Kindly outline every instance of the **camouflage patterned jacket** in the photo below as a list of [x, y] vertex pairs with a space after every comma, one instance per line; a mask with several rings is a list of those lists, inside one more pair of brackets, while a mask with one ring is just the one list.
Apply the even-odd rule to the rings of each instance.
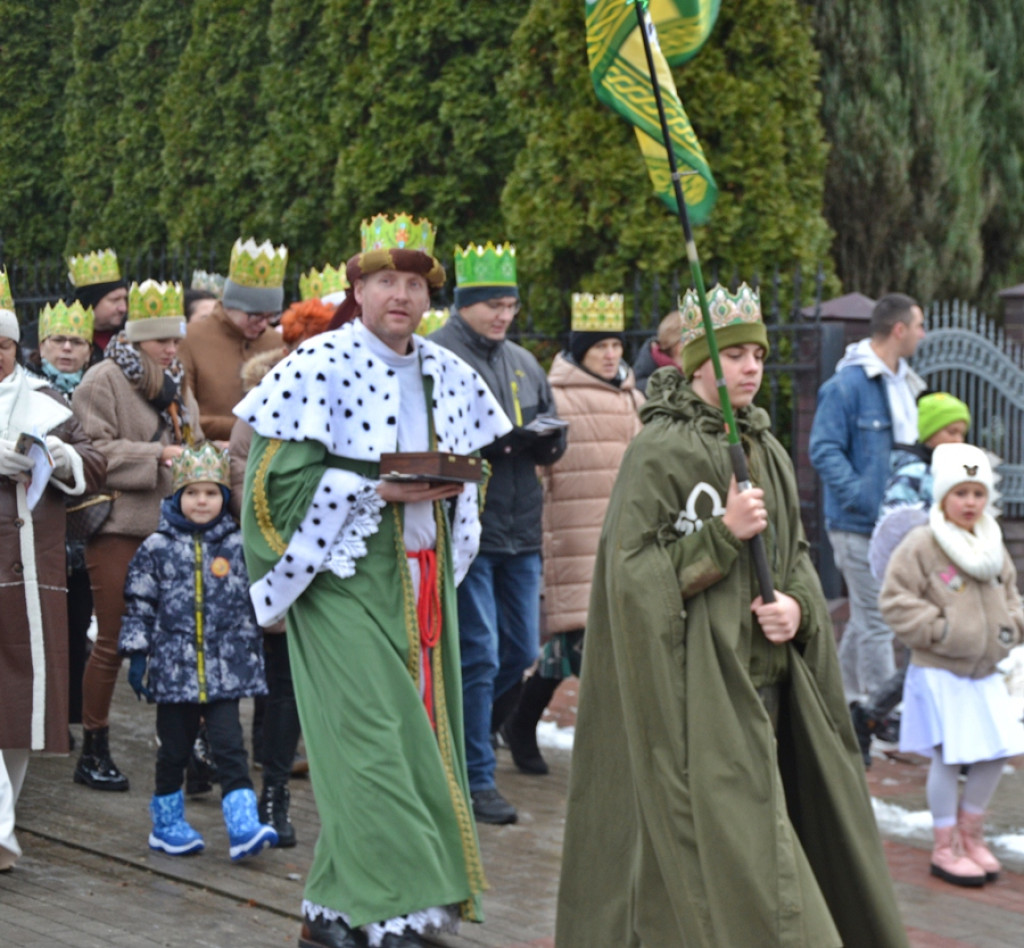
[[240, 530], [227, 512], [203, 530], [184, 518], [171, 498], [163, 500], [159, 529], [142, 543], [129, 565], [125, 586], [125, 608], [118, 647], [122, 654], [144, 653], [149, 656], [149, 687], [158, 703], [208, 702], [266, 693], [261, 630], [257, 625], [250, 600]]

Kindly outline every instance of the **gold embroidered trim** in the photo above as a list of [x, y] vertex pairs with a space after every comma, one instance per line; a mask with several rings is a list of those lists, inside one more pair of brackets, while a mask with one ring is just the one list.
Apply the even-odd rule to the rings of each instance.
[[[438, 643], [432, 650], [431, 662], [434, 685], [434, 712], [437, 738], [452, 804], [461, 839], [468, 882], [473, 893], [480, 893], [487, 888], [481, 860], [474, 818], [456, 774], [455, 756], [447, 703], [442, 648], [446, 637], [442, 634]], [[437, 534], [436, 552], [439, 571], [445, 571], [448, 554], [448, 536], [443, 503], [434, 502]], [[465, 921], [481, 921], [471, 899], [460, 904], [460, 915]]]
[[412, 585], [411, 573], [408, 566], [407, 551], [404, 544], [404, 530], [398, 503], [391, 503], [394, 520], [394, 539], [403, 591], [403, 607], [407, 637], [407, 669], [418, 689], [419, 683], [420, 657], [420, 634], [416, 606], [416, 597]]
[[271, 438], [259, 462], [253, 482], [253, 506], [260, 531], [269, 548], [280, 557], [286, 552], [287, 545], [280, 534], [273, 525], [265, 483], [267, 472], [274, 457], [281, 447], [284, 441]]

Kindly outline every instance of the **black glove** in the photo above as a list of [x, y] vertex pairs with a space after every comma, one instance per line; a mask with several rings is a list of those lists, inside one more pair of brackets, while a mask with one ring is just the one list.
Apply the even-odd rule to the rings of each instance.
[[152, 693], [144, 684], [148, 663], [147, 656], [141, 652], [137, 652], [130, 655], [128, 679], [130, 685], [140, 702], [144, 696], [148, 703], [154, 703], [155, 699]]

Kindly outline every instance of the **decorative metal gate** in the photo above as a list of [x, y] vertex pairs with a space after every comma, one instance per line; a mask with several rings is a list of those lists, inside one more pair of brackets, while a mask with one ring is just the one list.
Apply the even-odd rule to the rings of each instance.
[[927, 382], [931, 390], [950, 392], [970, 406], [972, 421], [968, 441], [995, 453], [1004, 462], [998, 469], [1001, 479], [998, 485], [1003, 513], [1008, 520], [1024, 518], [1024, 347], [1006, 339], [1003, 330], [962, 300], [933, 304], [926, 319], [927, 334], [913, 358], [913, 367]]

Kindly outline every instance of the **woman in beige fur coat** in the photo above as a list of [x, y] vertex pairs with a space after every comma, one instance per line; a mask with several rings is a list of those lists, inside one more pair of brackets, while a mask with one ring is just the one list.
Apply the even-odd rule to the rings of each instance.
[[109, 516], [86, 546], [86, 562], [92, 587], [98, 632], [83, 678], [83, 749], [74, 772], [74, 781], [97, 790], [126, 791], [130, 782], [112, 760], [109, 749], [109, 709], [122, 660], [118, 652], [118, 638], [124, 606], [123, 589], [128, 565], [142, 541], [158, 528], [161, 499], [172, 493], [171, 460], [181, 453], [183, 444], [199, 444], [203, 439], [197, 404], [185, 384], [185, 372], [175, 353], [186, 331], [184, 315], [149, 315], [133, 285], [127, 327], [110, 341], [103, 361], [88, 370], [73, 395], [72, 406], [88, 436], [107, 461], [106, 489], [118, 492]]
[[540, 469], [544, 490], [543, 525], [543, 582], [541, 628], [546, 640], [537, 671], [524, 683], [518, 705], [500, 729], [518, 768], [525, 773], [544, 774], [549, 771], [536, 743], [536, 725], [562, 679], [579, 673], [592, 573], [606, 508], [625, 450], [641, 426], [637, 411], [645, 399], [636, 387], [633, 372], [623, 360], [623, 337], [621, 332], [571, 332], [569, 349], [555, 357], [548, 375], [559, 417], [569, 423], [568, 448], [557, 464]]

